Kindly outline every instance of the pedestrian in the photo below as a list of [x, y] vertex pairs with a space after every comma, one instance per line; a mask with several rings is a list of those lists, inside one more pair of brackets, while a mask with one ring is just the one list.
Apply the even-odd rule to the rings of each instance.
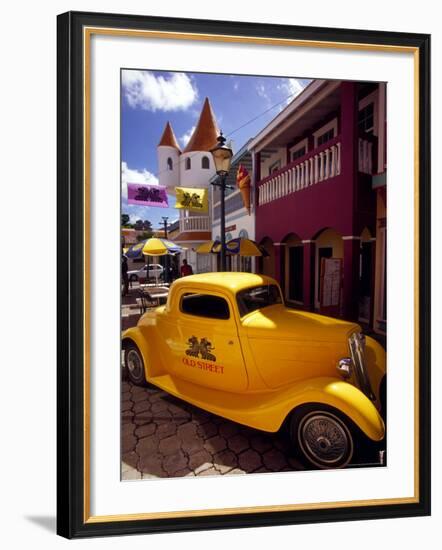
[[180, 272], [182, 277], [186, 276], [191, 275], [193, 274], [193, 270], [191, 265], [188, 264], [186, 259], [184, 259], [182, 264]]
[[122, 275], [123, 287], [123, 291], [122, 293], [125, 297], [128, 293], [129, 287], [128, 270], [128, 266], [127, 257], [124, 255], [122, 255], [121, 271]]

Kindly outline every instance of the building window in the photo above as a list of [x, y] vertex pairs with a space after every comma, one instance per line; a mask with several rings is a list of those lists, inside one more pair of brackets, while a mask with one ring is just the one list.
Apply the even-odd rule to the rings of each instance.
[[292, 162], [298, 159], [306, 154], [306, 147], [304, 146], [300, 148], [293, 152], [292, 153], [291, 160]]
[[185, 168], [186, 170], [190, 170], [191, 168], [191, 160], [190, 158], [186, 158], [185, 163]]
[[173, 163], [171, 158], [169, 156], [167, 159], [167, 168], [169, 171], [173, 170]]
[[210, 168], [210, 164], [209, 159], [207, 156], [204, 156], [202, 159], [201, 166], [202, 164], [202, 169], [208, 169]]
[[372, 134], [374, 130], [374, 103], [370, 103], [363, 108], [358, 112], [358, 127], [361, 132], [369, 133]]
[[281, 161], [279, 160], [270, 165], [269, 170], [269, 175], [270, 175], [277, 171], [281, 168]]
[[318, 147], [331, 140], [334, 138], [334, 128], [333, 128], [318, 136], [317, 143], [317, 145]]

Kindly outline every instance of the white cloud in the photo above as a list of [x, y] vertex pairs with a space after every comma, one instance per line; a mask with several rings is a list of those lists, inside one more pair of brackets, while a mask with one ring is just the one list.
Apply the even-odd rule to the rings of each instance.
[[261, 97], [265, 102], [265, 106], [268, 110], [272, 105], [272, 99], [268, 89], [263, 83], [259, 83], [257, 84], [256, 85], [256, 91], [259, 97]]
[[134, 224], [139, 220], [144, 220], [148, 219], [146, 216], [146, 210], [150, 210], [150, 207], [142, 206], [128, 205], [123, 202], [123, 212], [128, 213], [129, 217], [129, 223]]
[[184, 148], [188, 143], [196, 127], [196, 125], [193, 125], [189, 130], [182, 135], [179, 139], [179, 140]]
[[129, 168], [126, 162], [122, 162], [121, 171], [122, 171], [122, 175], [121, 179], [122, 183], [122, 195], [123, 199], [127, 199], [127, 183], [143, 183], [147, 184], [158, 185], [158, 178], [153, 174], [146, 170], [145, 169], [141, 171], [134, 169]]
[[170, 73], [166, 76], [156, 76], [152, 73], [148, 71], [124, 70], [122, 74], [122, 84], [125, 98], [131, 107], [139, 107], [145, 110], [154, 111], [175, 111], [188, 109], [198, 98], [198, 91], [196, 86], [189, 76], [184, 73]]
[[261, 84], [257, 84], [256, 89], [259, 96], [267, 100], [270, 100], [269, 94], [268, 94], [264, 85], [265, 84], [259, 83]]
[[287, 96], [286, 103], [290, 103], [295, 97], [301, 93], [305, 86], [296, 78], [286, 78], [281, 84], [276, 87], [281, 91]]

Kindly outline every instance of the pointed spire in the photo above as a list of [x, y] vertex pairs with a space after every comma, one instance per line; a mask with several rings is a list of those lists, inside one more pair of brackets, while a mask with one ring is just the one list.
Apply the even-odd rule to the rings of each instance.
[[168, 146], [176, 148], [177, 150], [181, 152], [180, 148], [177, 141], [171, 125], [168, 121], [165, 127], [163, 134], [159, 143], [158, 146]]
[[216, 145], [219, 131], [209, 99], [206, 97], [197, 125], [184, 151], [182, 152], [187, 153], [193, 151], [208, 151]]

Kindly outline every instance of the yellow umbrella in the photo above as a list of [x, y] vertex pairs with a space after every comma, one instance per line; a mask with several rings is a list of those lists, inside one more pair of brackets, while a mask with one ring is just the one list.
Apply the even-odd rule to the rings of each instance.
[[154, 238], [148, 238], [142, 249], [142, 254], [150, 256], [159, 256], [181, 252], [182, 248], [173, 242], [166, 239], [152, 237]]
[[203, 243], [197, 247], [196, 252], [196, 253], [201, 254], [205, 254], [216, 253], [220, 251], [220, 246], [221, 248], [220, 242], [217, 240], [212, 240], [204, 243]]
[[243, 256], [263, 256], [266, 254], [263, 248], [258, 245], [253, 241], [249, 239], [245, 238], [236, 238], [232, 239], [226, 243], [226, 253]]
[[[237, 238], [229, 240], [226, 244], [226, 253], [231, 255], [250, 256], [266, 256], [268, 255], [262, 247], [252, 240], [244, 238]], [[201, 244], [195, 251], [200, 254], [219, 253], [221, 249], [221, 243], [217, 240], [212, 240]]]

